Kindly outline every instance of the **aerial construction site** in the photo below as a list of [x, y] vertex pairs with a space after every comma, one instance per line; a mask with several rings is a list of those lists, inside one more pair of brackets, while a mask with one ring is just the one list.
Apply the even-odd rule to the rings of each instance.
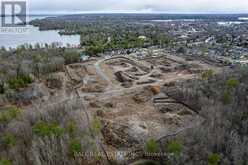
[[[60, 106], [66, 104], [77, 104], [79, 110], [76, 116], [80, 118], [82, 130], [89, 130], [88, 134], [93, 134], [91, 128], [92, 124], [96, 119], [100, 122], [101, 130], [97, 136], [96, 145], [99, 151], [104, 151], [107, 160], [111, 159], [107, 153], [117, 153], [123, 151], [136, 153], [142, 151], [143, 147], [147, 140], [151, 138], [157, 141], [162, 141], [168, 136], [182, 132], [186, 129], [192, 128], [204, 121], [197, 111], [182, 101], [173, 97], [177, 92], [174, 88], [175, 84], [177, 83], [200, 78], [202, 73], [209, 70], [220, 72], [220, 68], [215, 65], [211, 65], [199, 60], [186, 60], [186, 58], [165, 54], [139, 58], [133, 55], [120, 55], [94, 58], [78, 63], [70, 64], [65, 66], [64, 72], [53, 73], [52, 78], [38, 84], [37, 87], [42, 93], [42, 97], [32, 100], [31, 103], [26, 105], [26, 109], [36, 106], [40, 109], [46, 109], [50, 106]], [[129, 155], [125, 155], [126, 157], [115, 158], [117, 162], [129, 162], [139, 159], [140, 155], [136, 155], [131, 161]]]

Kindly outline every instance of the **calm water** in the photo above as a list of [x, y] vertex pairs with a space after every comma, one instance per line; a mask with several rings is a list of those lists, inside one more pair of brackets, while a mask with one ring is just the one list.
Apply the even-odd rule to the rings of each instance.
[[[44, 45], [46, 43], [50, 44], [56, 42], [60, 43], [62, 45], [60, 46], [65, 46], [68, 44], [75, 46], [80, 44], [80, 36], [78, 35], [69, 35], [71, 36], [65, 35], [60, 35], [59, 36], [58, 31], [54, 30], [44, 31], [40, 31], [39, 32], [38, 27], [29, 26], [29, 29], [27, 33], [19, 34], [0, 34], [0, 47], [4, 46], [6, 48], [12, 47], [10, 48], [15, 48], [20, 45], [26, 44], [30, 44], [34, 45], [37, 43]], [[40, 18], [38, 17], [33, 17], [29, 19]]]
[[175, 22], [179, 21], [186, 22], [194, 22], [198, 20], [196, 19], [165, 19], [163, 20], [150, 20], [153, 22]]

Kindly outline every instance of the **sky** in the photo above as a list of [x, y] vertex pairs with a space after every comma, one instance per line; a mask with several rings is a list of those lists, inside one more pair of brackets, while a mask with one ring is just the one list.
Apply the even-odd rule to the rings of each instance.
[[248, 0], [28, 0], [29, 4], [29, 10], [31, 14], [38, 14], [53, 13], [57, 14], [70, 13], [110, 13], [115, 12], [120, 13], [124, 12], [145, 13], [248, 13]]

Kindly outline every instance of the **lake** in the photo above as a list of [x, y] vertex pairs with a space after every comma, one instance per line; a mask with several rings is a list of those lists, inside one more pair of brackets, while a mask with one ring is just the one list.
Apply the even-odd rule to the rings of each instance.
[[[50, 44], [56, 42], [60, 43], [61, 46], [65, 46], [68, 44], [70, 44], [72, 46], [76, 46], [80, 44], [80, 35], [59, 35], [58, 30], [41, 31], [40, 32], [38, 27], [36, 27], [29, 25], [28, 28], [29, 29], [27, 33], [17, 34], [0, 34], [0, 47], [4, 46], [6, 48], [10, 48], [8, 47], [15, 48], [19, 46], [19, 45], [28, 44], [34, 45], [38, 43], [42, 45], [46, 44], [44, 43]], [[33, 17], [29, 19], [40, 19], [45, 17]]]
[[153, 22], [179, 22], [177, 21], [184, 22], [194, 22], [198, 20], [196, 19], [165, 19], [163, 20], [150, 20]]

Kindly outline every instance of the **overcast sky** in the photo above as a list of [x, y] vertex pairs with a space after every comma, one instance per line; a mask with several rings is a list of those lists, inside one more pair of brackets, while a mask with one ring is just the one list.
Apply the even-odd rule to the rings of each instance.
[[248, 0], [29, 0], [29, 5], [30, 13], [69, 13], [92, 12], [145, 12], [143, 13], [150, 12], [178, 13], [240, 13], [248, 13]]

